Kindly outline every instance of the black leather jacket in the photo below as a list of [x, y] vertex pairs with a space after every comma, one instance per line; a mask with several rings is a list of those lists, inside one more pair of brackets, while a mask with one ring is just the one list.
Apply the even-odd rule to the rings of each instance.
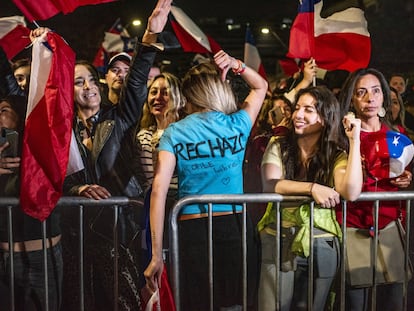
[[156, 55], [157, 49], [152, 46], [137, 44], [136, 52], [131, 64], [125, 86], [121, 95], [120, 103], [114, 106], [101, 108], [93, 132], [93, 146], [91, 151], [87, 150], [81, 142], [80, 132], [76, 120], [74, 126], [75, 134], [86, 169], [72, 176], [67, 177], [65, 183], [65, 193], [71, 195], [78, 195], [78, 188], [85, 184], [97, 184], [104, 187], [114, 196], [140, 197], [144, 193], [138, 181], [138, 175], [141, 170], [133, 165], [138, 162], [133, 160], [135, 155], [133, 142], [136, 126], [140, 119], [142, 112], [142, 108], [147, 96], [147, 77]]

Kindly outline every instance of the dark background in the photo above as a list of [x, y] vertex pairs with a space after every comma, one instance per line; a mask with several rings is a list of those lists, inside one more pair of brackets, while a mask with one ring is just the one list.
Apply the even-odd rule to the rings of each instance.
[[[298, 1], [294, 0], [240, 0], [236, 1], [220, 0], [178, 0], [174, 3], [181, 8], [204, 32], [214, 38], [227, 52], [236, 57], [243, 58], [245, 27], [249, 22], [257, 42], [257, 46], [267, 73], [270, 77], [279, 75], [281, 71], [277, 61], [286, 53], [289, 40], [289, 24], [296, 16]], [[413, 32], [414, 20], [414, 0], [362, 0], [367, 7], [366, 15], [372, 40], [372, 54], [370, 66], [381, 70], [384, 74], [388, 75], [394, 72], [402, 72], [412, 76], [414, 71], [414, 36]], [[64, 37], [76, 52], [79, 59], [86, 59], [92, 61], [103, 39], [104, 32], [108, 30], [119, 16], [124, 26], [129, 24], [134, 18], [139, 18], [146, 23], [146, 19], [155, 5], [156, 0], [121, 0], [116, 2], [91, 6], [79, 7], [74, 12], [67, 15], [59, 14], [45, 21], [38, 21], [38, 25], [50, 27]], [[190, 53], [183, 53], [179, 48], [169, 49], [161, 55], [158, 61], [167, 60], [171, 62], [170, 69], [176, 73], [181, 73], [189, 66], [194, 55]], [[11, 0], [1, 0], [0, 9], [0, 16], [22, 15]], [[259, 31], [262, 26], [270, 27], [276, 35], [262, 35]], [[129, 26], [127, 28], [131, 35], [142, 35], [142, 30]], [[237, 29], [228, 31], [227, 24], [231, 22]], [[171, 29], [168, 25], [166, 30], [172, 33]], [[30, 28], [36, 27], [29, 23]]]

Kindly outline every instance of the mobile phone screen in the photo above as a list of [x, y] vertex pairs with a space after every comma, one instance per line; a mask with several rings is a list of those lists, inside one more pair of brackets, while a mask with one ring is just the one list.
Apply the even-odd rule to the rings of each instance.
[[276, 107], [273, 111], [273, 117], [274, 125], [277, 125], [281, 122], [284, 117], [284, 115], [282, 111], [281, 107]]
[[4, 128], [1, 129], [1, 134], [0, 143], [2, 144], [6, 142], [6, 140], [9, 144], [9, 146], [1, 152], [1, 157], [17, 157], [18, 155], [18, 151], [19, 135], [16, 131]]

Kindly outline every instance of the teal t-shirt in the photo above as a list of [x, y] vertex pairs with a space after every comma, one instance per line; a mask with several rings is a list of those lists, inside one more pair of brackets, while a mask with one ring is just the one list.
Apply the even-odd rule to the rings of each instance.
[[[172, 152], [176, 158], [176, 170], [178, 174], [178, 197], [182, 198], [189, 195], [204, 194], [243, 194], [243, 183], [242, 166], [247, 142], [252, 125], [251, 119], [245, 110], [240, 110], [234, 113], [227, 115], [223, 113], [214, 111], [210, 112], [194, 113], [179, 121], [171, 124], [165, 131], [161, 138], [158, 150]], [[192, 214], [205, 213], [209, 210], [206, 204], [184, 206], [183, 214]], [[213, 206], [213, 212], [219, 212], [235, 210], [241, 210], [240, 206], [235, 207], [231, 205], [219, 204]]]

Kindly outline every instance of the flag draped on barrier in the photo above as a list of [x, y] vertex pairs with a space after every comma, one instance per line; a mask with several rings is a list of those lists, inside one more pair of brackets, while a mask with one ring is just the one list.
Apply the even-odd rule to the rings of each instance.
[[30, 30], [26, 26], [23, 16], [12, 16], [0, 18], [0, 45], [6, 54], [8, 59], [10, 60], [31, 43], [29, 38]]
[[72, 133], [72, 126], [74, 110], [73, 95], [75, 53], [59, 35], [53, 32], [47, 32], [33, 42], [31, 70], [31, 77], [22, 152], [21, 173], [20, 201], [23, 211], [29, 215], [42, 221], [48, 217], [62, 194], [62, 188], [68, 164], [69, 150]]
[[76, 8], [80, 6], [100, 4], [105, 3], [112, 2], [118, 0], [35, 0], [12, 0], [15, 4], [23, 13], [30, 22], [37, 20], [45, 20], [50, 18], [54, 16], [59, 13], [67, 14], [73, 12]]
[[359, 68], [364, 68], [368, 66], [370, 60], [371, 50], [371, 42], [363, 9], [359, 6], [358, 1], [354, 0], [331, 1], [329, 0], [303, 0], [300, 2], [298, 14], [293, 23], [290, 34], [288, 58], [296, 58], [304, 60], [314, 57], [319, 67], [328, 70], [342, 70], [353, 71]]

